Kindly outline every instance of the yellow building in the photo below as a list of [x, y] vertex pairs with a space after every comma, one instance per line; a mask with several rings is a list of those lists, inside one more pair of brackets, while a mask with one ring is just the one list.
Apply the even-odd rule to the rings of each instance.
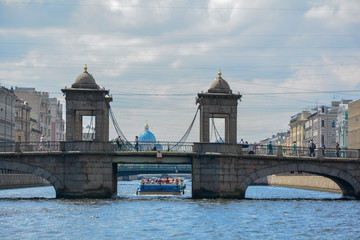
[[305, 143], [305, 123], [307, 119], [311, 114], [311, 112], [309, 111], [304, 111], [302, 112], [297, 114], [291, 117], [290, 124], [289, 123], [290, 129], [290, 144], [294, 144], [292, 143], [295, 142], [298, 147], [304, 147], [308, 146]]
[[28, 103], [20, 99], [16, 99], [15, 104], [15, 142], [29, 142], [30, 140], [30, 114], [31, 108], [28, 104]]
[[349, 133], [348, 134], [348, 143], [349, 149], [360, 149], [360, 99], [350, 103], [348, 109], [348, 117], [349, 121], [348, 126]]

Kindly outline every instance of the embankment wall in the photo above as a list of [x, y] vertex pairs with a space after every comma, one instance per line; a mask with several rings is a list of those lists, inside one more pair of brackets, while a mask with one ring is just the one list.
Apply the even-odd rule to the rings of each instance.
[[42, 178], [32, 174], [0, 174], [0, 189], [7, 189], [18, 188], [31, 187], [46, 186], [50, 185], [49, 182]]
[[320, 176], [287, 176], [271, 175], [267, 177], [267, 179], [268, 185], [277, 186], [296, 188], [322, 191], [333, 192], [341, 193], [341, 191], [337, 184], [331, 180], [327, 178]]

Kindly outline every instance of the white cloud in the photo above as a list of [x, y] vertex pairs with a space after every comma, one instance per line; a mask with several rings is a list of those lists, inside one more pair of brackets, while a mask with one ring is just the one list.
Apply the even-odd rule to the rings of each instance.
[[[360, 2], [357, 0], [334, 0], [330, 1], [320, 1], [320, 4], [313, 7], [305, 13], [305, 17], [311, 20], [312, 19], [318, 20], [327, 26], [333, 28], [349, 24], [353, 24], [360, 23], [360, 19], [358, 15], [358, 12], [360, 8]], [[326, 4], [321, 5], [321, 2], [325, 2]]]
[[[58, 14], [59, 20], [40, 22], [27, 18], [30, 22], [24, 23], [19, 15], [19, 25], [15, 25], [5, 17], [0, 30], [2, 51], [0, 55], [0, 77], [3, 85], [34, 86], [41, 91], [60, 92], [60, 88], [71, 85], [86, 63], [100, 86], [109, 89], [114, 98], [112, 105], [119, 123], [131, 140], [142, 130], [147, 119], [152, 129], [161, 140], [177, 140], [184, 134], [196, 110], [195, 99], [197, 93], [208, 89], [220, 69], [234, 92], [245, 93], [242, 101], [239, 105], [239, 136], [251, 141], [256, 141], [286, 129], [290, 116], [308, 105], [314, 104], [316, 100], [327, 103], [330, 95], [246, 95], [246, 93], [283, 93], [305, 89], [334, 89], [359, 87], [357, 80], [359, 76], [357, 64], [359, 60], [358, 44], [359, 36], [354, 34], [357, 26], [341, 27], [342, 35], [338, 35], [338, 28], [329, 28], [330, 24], [359, 23], [352, 12], [345, 9], [359, 9], [357, 2], [328, 0], [318, 1], [296, 1], [268, 0], [240, 1], [236, 0], [180, 1], [175, 0], [145, 1], [136, 0], [122, 1], [109, 0], [90, 4], [70, 4], [63, 8], [63, 14]], [[31, 5], [29, 15], [36, 16], [38, 11], [46, 11], [46, 7], [53, 8], [51, 4], [40, 5], [38, 10]], [[322, 16], [320, 9], [325, 6], [332, 9]], [[193, 130], [193, 140], [198, 140], [198, 128]], [[183, 96], [171, 95], [176, 93], [189, 94]], [[169, 94], [161, 96], [145, 94]], [[117, 135], [112, 131], [111, 136]]]

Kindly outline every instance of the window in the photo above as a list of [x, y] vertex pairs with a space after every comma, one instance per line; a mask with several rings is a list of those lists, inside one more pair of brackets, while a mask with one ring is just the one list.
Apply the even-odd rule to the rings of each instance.
[[321, 127], [325, 127], [325, 120], [321, 120]]
[[335, 128], [335, 121], [332, 121], [332, 127]]

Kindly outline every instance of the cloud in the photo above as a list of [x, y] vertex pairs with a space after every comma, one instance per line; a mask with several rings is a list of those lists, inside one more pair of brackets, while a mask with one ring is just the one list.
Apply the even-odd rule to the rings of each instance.
[[[358, 12], [360, 8], [360, 2], [356, 0], [345, 0], [347, 1], [339, 0], [333, 0], [331, 1], [321, 1], [318, 5], [314, 6], [309, 10], [305, 14], [305, 18], [312, 20], [318, 20], [326, 26], [331, 28], [335, 28], [341, 26], [349, 24], [355, 24], [360, 23], [360, 19], [358, 16]], [[326, 4], [321, 4], [321, 2], [328, 3]]]
[[[233, 91], [244, 93], [243, 100], [239, 104], [238, 135], [250, 141], [257, 141], [287, 129], [290, 116], [317, 102], [328, 103], [332, 99], [331, 94], [303, 94], [285, 95], [289, 92], [322, 89], [332, 90], [344, 88], [351, 89], [358, 87], [359, 37], [356, 33], [358, 21], [349, 9], [359, 9], [356, 1], [299, 1], [265, 0], [243, 1], [233, 0], [179, 1], [175, 0], [145, 1], [136, 0], [124, 1], [109, 0], [89, 3], [79, 2], [57, 6], [58, 15], [40, 14], [56, 8], [51, 3], [41, 4], [25, 3], [17, 13], [26, 13], [26, 18], [21, 14], [13, 14], [17, 6], [10, 3], [1, 9], [0, 42], [2, 49], [0, 56], [0, 76], [2, 84], [9, 86], [35, 86], [37, 90], [58, 93], [64, 86], [70, 86], [86, 64], [100, 86], [109, 89], [114, 99], [111, 105], [122, 129], [131, 140], [142, 131], [147, 119], [157, 138], [164, 140], [181, 139], [196, 112], [195, 98], [198, 92], [207, 91], [218, 71], [222, 69], [224, 79], [228, 81]], [[199, 136], [198, 121], [196, 121], [191, 139], [196, 142]], [[321, 15], [324, 6], [330, 10]], [[334, 24], [346, 24], [337, 29]], [[117, 135], [112, 128], [110, 136]], [[35, 21], [30, 16], [39, 16]], [[13, 24], [16, 15], [17, 25]]]

